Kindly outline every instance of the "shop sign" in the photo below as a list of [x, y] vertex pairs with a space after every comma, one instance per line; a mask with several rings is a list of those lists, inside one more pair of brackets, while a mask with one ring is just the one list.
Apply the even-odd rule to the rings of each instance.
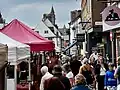
[[80, 42], [85, 42], [85, 34], [79, 34], [75, 35], [77, 36], [77, 41]]
[[111, 29], [119, 28], [120, 26], [120, 8], [119, 8], [115, 6], [110, 6], [106, 8], [105, 8], [103, 12], [102, 13], [102, 17], [103, 31], [113, 30]]
[[[92, 17], [91, 10], [91, 0], [87, 0], [86, 5], [85, 5], [83, 10], [82, 11], [82, 16], [81, 14], [82, 18], [82, 22], [91, 22], [92, 18], [90, 17]], [[85, 24], [85, 29], [87, 29], [91, 28], [91, 23], [83, 23], [83, 27]]]

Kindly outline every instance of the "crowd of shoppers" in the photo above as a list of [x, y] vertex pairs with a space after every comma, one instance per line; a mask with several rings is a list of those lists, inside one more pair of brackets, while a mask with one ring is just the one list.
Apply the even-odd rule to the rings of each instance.
[[116, 69], [116, 67], [113, 63], [109, 62], [108, 61], [107, 63], [102, 55], [103, 54], [99, 54], [95, 52], [92, 54], [91, 54], [89, 58], [85, 57], [82, 57], [74, 56], [68, 60], [68, 59], [63, 63], [58, 65], [58, 64], [53, 67], [52, 72], [53, 73], [49, 72], [49, 67], [45, 66], [44, 65], [41, 69], [42, 76], [43, 74], [40, 85], [40, 90], [120, 90], [120, 84], [119, 86], [120, 80], [120, 58], [118, 58], [118, 65]]

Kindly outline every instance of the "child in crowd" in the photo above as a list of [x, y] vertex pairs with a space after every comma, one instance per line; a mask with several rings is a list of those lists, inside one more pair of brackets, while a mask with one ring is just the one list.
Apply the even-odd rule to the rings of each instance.
[[109, 64], [109, 69], [106, 73], [105, 78], [104, 82], [105, 81], [104, 83], [105, 87], [106, 90], [116, 90], [117, 84], [117, 79], [114, 78], [114, 74], [115, 70], [112, 68], [114, 68], [114, 64], [110, 63]]

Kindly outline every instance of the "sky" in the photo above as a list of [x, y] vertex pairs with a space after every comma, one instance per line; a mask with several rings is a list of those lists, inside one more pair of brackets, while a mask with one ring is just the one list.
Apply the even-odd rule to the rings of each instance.
[[28, 26], [32, 27], [32, 28], [37, 26], [42, 18], [42, 15], [45, 13], [49, 13], [51, 11], [51, 7], [53, 6], [55, 11], [56, 17], [56, 25], [57, 23], [59, 27], [62, 27], [65, 23], [66, 27], [70, 21], [70, 11], [76, 10], [80, 9], [80, 0], [2, 0], [0, 4], [0, 10], [4, 19], [5, 19], [7, 23], [8, 23], [14, 19], [17, 19], [28, 25]]

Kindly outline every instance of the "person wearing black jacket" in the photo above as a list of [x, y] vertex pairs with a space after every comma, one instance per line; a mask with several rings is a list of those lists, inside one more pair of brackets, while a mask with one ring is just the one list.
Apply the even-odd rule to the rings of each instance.
[[96, 77], [98, 84], [98, 90], [104, 90], [104, 79], [107, 69], [108, 71], [108, 67], [107, 63], [104, 62], [103, 57], [102, 55], [99, 55], [97, 64], [95, 66], [95, 71]]
[[81, 65], [82, 66], [81, 62], [77, 59], [77, 56], [74, 57], [73, 56], [70, 62], [70, 67], [72, 71], [72, 72], [74, 75], [75, 76], [79, 73], [79, 69]]

